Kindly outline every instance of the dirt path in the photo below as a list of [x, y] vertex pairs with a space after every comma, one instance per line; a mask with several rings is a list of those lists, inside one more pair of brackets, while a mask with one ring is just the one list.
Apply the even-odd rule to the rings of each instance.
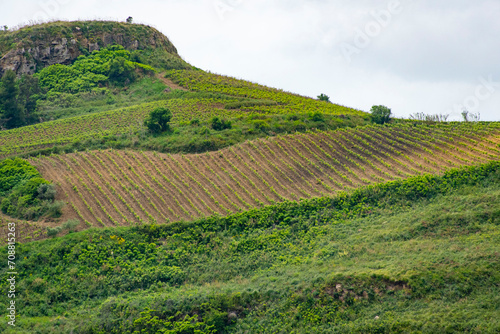
[[187, 89], [173, 82], [171, 79], [167, 78], [164, 77], [165, 73], [166, 72], [162, 72], [157, 74], [157, 78], [162, 82], [169, 87], [170, 90], [177, 90], [188, 91]]

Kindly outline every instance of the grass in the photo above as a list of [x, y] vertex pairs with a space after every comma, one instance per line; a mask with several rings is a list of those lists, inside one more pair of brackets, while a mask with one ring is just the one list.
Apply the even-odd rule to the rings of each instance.
[[47, 333], [56, 332], [117, 333], [143, 329], [148, 332], [182, 325], [186, 315], [195, 317], [188, 323], [208, 334], [212, 329], [222, 333], [262, 332], [271, 333], [364, 333], [368, 332], [387, 333], [444, 333], [465, 332], [494, 333], [500, 331], [499, 310], [499, 220], [500, 176], [498, 168], [492, 168], [482, 177], [411, 202], [390, 190], [371, 207], [370, 212], [345, 219], [318, 219], [327, 212], [321, 210], [307, 218], [297, 216], [286, 224], [253, 226], [251, 222], [241, 228], [231, 225], [211, 228], [202, 221], [177, 224], [171, 227], [147, 227], [92, 230], [19, 246], [20, 259], [18, 264], [21, 275], [18, 287], [23, 293], [18, 306], [21, 313], [17, 324], [28, 332]]

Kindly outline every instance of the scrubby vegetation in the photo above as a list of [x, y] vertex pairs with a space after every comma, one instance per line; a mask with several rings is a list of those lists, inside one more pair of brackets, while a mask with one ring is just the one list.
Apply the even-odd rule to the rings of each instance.
[[91, 53], [89, 56], [81, 56], [70, 66], [58, 64], [46, 67], [34, 76], [38, 78], [40, 86], [48, 94], [48, 98], [59, 93], [77, 93], [85, 91], [90, 91], [94, 88], [107, 84], [126, 85], [136, 80], [136, 75], [135, 70], [139, 69], [147, 73], [155, 73], [154, 67], [137, 62], [131, 60], [131, 52], [126, 50], [122, 46], [116, 45]]
[[45, 215], [55, 217], [60, 216], [63, 203], [55, 201], [56, 190], [53, 184], [42, 178], [38, 171], [25, 160], [16, 158], [12, 159], [7, 159], [0, 162], [0, 208], [3, 213], [13, 217], [25, 219], [34, 220]]
[[170, 126], [169, 122], [171, 121], [172, 117], [172, 113], [169, 109], [165, 108], [157, 108], [150, 112], [148, 118], [144, 121], [144, 125], [148, 128], [150, 132], [157, 134], [168, 131], [170, 131]]

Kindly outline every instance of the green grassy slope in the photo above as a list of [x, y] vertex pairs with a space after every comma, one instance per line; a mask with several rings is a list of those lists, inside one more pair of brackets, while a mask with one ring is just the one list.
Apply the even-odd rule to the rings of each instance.
[[[189, 223], [85, 231], [50, 240], [18, 245], [19, 270], [18, 327], [23, 332], [52, 333], [122, 333], [126, 332], [205, 333], [368, 333], [446, 333], [463, 332], [494, 333], [499, 331], [499, 277], [500, 166], [497, 161], [483, 166], [451, 171], [440, 177], [423, 176], [362, 189], [350, 195], [340, 195], [333, 199], [319, 199], [298, 203], [288, 203], [223, 218], [214, 217]], [[2, 322], [0, 326], [6, 333], [15, 333]], [[0, 255], [6, 257], [5, 246]], [[5, 310], [5, 298], [0, 309]], [[2, 291], [6, 283], [2, 278]]]

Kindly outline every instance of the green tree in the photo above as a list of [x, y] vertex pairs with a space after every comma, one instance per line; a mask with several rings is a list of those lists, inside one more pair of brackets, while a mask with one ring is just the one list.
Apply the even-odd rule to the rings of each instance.
[[2, 85], [0, 91], [0, 101], [3, 112], [2, 117], [3, 122], [8, 129], [19, 127], [25, 125], [25, 119], [23, 111], [18, 102], [19, 89], [16, 84], [16, 76], [15, 72], [11, 70], [7, 70], [3, 76], [1, 81]]
[[330, 96], [326, 96], [328, 95], [321, 93], [323, 94], [321, 94], [317, 96], [318, 100], [328, 102], [330, 102], [329, 97]]
[[371, 110], [371, 114], [372, 122], [376, 123], [377, 124], [383, 124], [389, 122], [391, 117], [391, 111], [392, 110], [387, 107], [382, 105], [377, 105], [379, 106], [372, 106]]
[[35, 114], [37, 110], [37, 101], [40, 97], [40, 87], [38, 82], [38, 78], [34, 77], [31, 75], [23, 75], [19, 82], [19, 93], [18, 100], [21, 107], [23, 108], [26, 124], [31, 124], [36, 123]]
[[165, 132], [170, 130], [170, 125], [168, 124], [173, 116], [171, 111], [167, 108], [159, 107], [150, 112], [149, 117], [145, 120], [144, 125], [153, 133], [160, 133]]

